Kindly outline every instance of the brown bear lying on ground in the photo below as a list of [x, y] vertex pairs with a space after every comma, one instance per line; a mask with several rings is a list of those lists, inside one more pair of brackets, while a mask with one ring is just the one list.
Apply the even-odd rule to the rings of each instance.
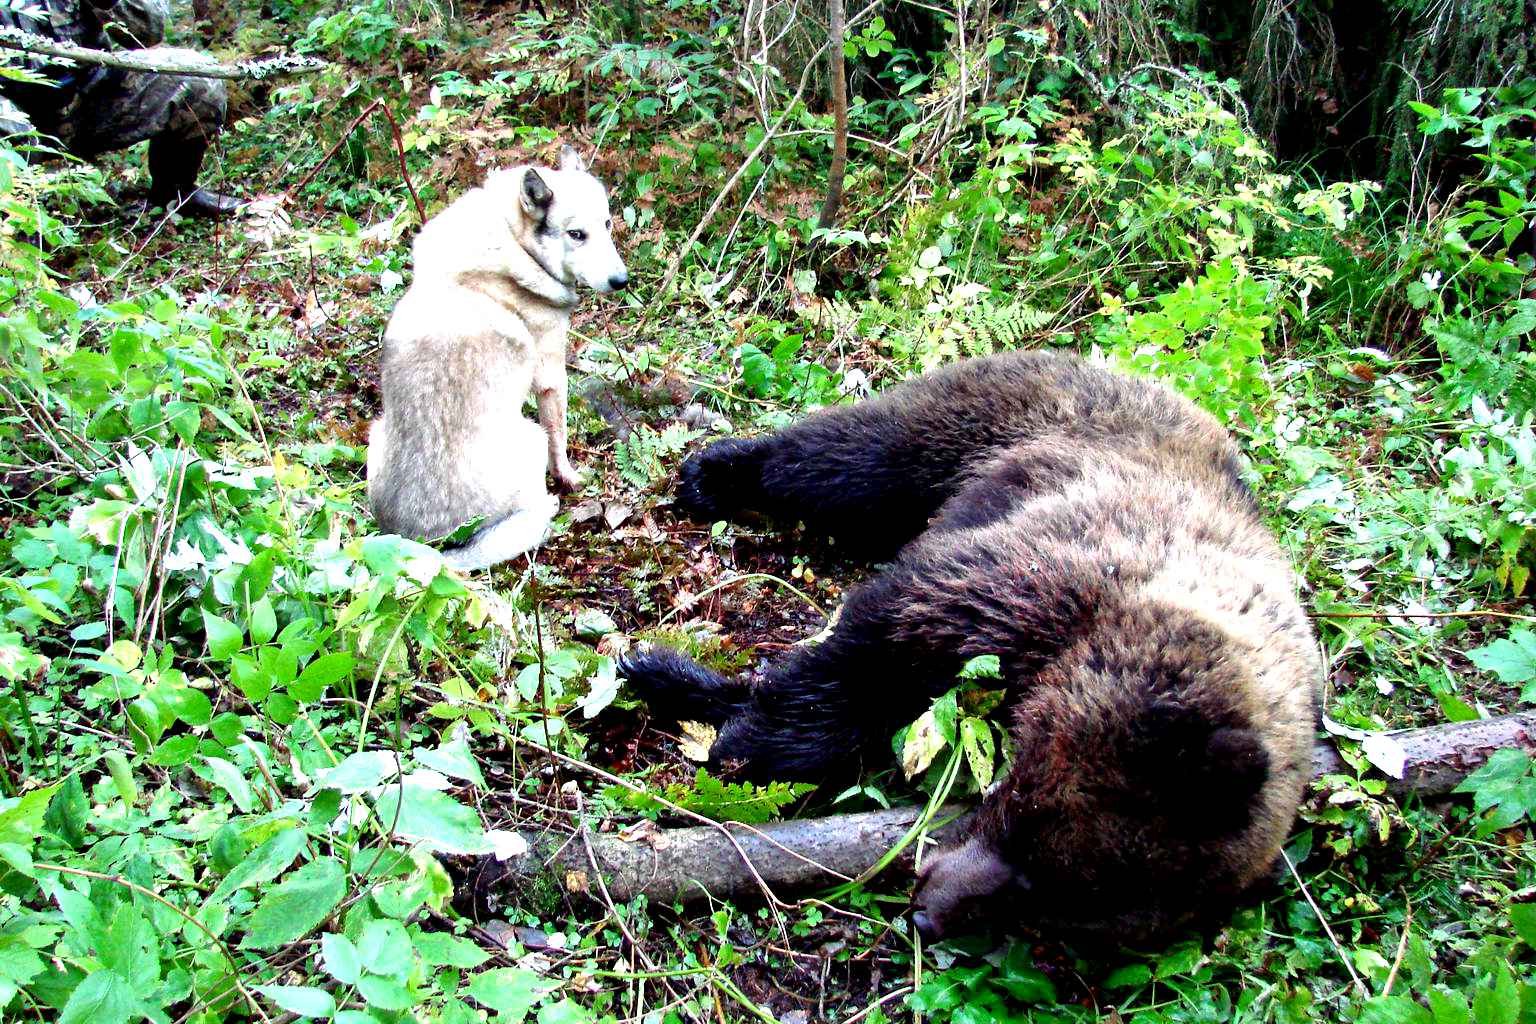
[[679, 506], [701, 522], [752, 512], [826, 531], [879, 557], [897, 552], [885, 571], [849, 593], [833, 632], [820, 643], [799, 647], [755, 679], [730, 680], [664, 648], [630, 653], [620, 671], [659, 713], [720, 726], [710, 760], [756, 779], [816, 779], [890, 737], [956, 682], [957, 671], [975, 655], [997, 654], [1012, 707], [1012, 772], [985, 797], [968, 839], [929, 861], [914, 896], [916, 928], [933, 939], [1004, 907], [1036, 926], [1126, 942], [1152, 940], [1201, 916], [1224, 911], [1275, 864], [1307, 779], [1321, 666], [1313, 632], [1295, 596], [1296, 580], [1240, 475], [1238, 449], [1213, 417], [1156, 383], [1113, 374], [1069, 356], [1033, 351], [964, 362], [899, 386], [874, 402], [822, 411], [774, 435], [718, 442], [685, 463], [677, 491]]

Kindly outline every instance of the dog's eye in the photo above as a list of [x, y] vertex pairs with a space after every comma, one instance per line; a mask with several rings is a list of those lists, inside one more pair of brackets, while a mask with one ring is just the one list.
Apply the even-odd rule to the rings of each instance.
[[587, 240], [587, 232], [579, 229], [572, 229], [567, 231], [568, 236], [574, 241], [581, 242]]

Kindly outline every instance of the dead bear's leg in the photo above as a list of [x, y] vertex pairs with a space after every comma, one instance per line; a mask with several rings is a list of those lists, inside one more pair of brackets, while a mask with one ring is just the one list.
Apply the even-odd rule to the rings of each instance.
[[1039, 352], [1018, 354], [963, 363], [901, 385], [877, 399], [852, 406], [821, 411], [788, 428], [753, 439], [731, 439], [718, 442], [684, 462], [676, 492], [679, 506], [696, 521], [717, 521], [748, 512], [764, 514], [787, 524], [802, 520], [809, 528], [839, 537], [871, 554], [890, 554], [923, 531], [930, 518], [954, 492], [969, 468], [987, 459], [1000, 448], [1044, 429], [1062, 411], [1057, 397], [1063, 363]]
[[[999, 655], [1007, 677], [1015, 678], [1051, 657], [1098, 599], [1095, 589], [1081, 585], [1082, 569], [1047, 559], [1022, 571], [998, 557], [996, 550], [981, 544], [960, 549], [927, 537], [908, 548], [888, 571], [849, 592], [832, 633], [819, 643], [797, 647], [752, 683], [728, 680], [667, 649], [633, 652], [620, 660], [619, 672], [660, 714], [720, 724], [711, 761], [741, 763], [746, 777], [762, 779], [817, 779], [838, 762], [852, 759], [866, 746], [887, 742], [893, 731], [921, 714], [931, 700], [953, 686], [966, 659], [982, 654]], [[1037, 597], [1050, 591], [1051, 603]]]
[[886, 737], [901, 724], [914, 718], [953, 677], [958, 661], [930, 643], [919, 646], [898, 642], [891, 616], [911, 600], [910, 590], [887, 574], [851, 592], [832, 633], [819, 643], [798, 647], [750, 685], [725, 679], [666, 648], [630, 653], [620, 660], [619, 671], [656, 712], [686, 720], [703, 720], [721, 726], [711, 753], [711, 764], [738, 764], [746, 777], [757, 779], [817, 779], [837, 762], [850, 759], [872, 740]]

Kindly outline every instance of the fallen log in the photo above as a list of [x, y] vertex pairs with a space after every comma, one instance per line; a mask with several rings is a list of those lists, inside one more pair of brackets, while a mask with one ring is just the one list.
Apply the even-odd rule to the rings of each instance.
[[[475, 903], [490, 909], [540, 878], [551, 878], [569, 891], [599, 893], [605, 888], [610, 899], [623, 903], [641, 894], [662, 903], [703, 898], [737, 899], [761, 896], [765, 885], [777, 896], [828, 888], [862, 875], [903, 838], [922, 812], [922, 807], [901, 807], [885, 810], [779, 822], [757, 827], [734, 823], [673, 829], [641, 828], [615, 833], [525, 835], [529, 851], [502, 863], [484, 857], [471, 874]], [[1381, 735], [1375, 761], [1390, 761], [1402, 752], [1401, 778], [1389, 778], [1388, 789], [1394, 793], [1439, 796], [1450, 793], [1461, 780], [1484, 763], [1494, 750], [1513, 747], [1536, 753], [1536, 711]], [[930, 834], [941, 844], [961, 832], [966, 820], [966, 808], [951, 805], [940, 810], [933, 820], [944, 823]], [[1349, 770], [1330, 740], [1314, 748], [1314, 776]], [[916, 844], [909, 844], [884, 870], [906, 876], [912, 875]]]
[[9, 26], [0, 28], [0, 48], [124, 70], [231, 80], [262, 80], [282, 75], [307, 74], [325, 69], [329, 65], [321, 59], [299, 55], [280, 55], [226, 64], [200, 55], [194, 58], [143, 50], [108, 51], [49, 39]]

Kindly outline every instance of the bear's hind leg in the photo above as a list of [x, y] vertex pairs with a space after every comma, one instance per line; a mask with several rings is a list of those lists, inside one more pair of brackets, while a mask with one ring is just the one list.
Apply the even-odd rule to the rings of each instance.
[[917, 593], [923, 586], [908, 572], [895, 570], [851, 591], [832, 633], [820, 642], [797, 647], [752, 684], [725, 679], [672, 652], [651, 652], [625, 657], [619, 671], [644, 695], [655, 695], [657, 712], [721, 725], [711, 756], [712, 765], [736, 765], [748, 779], [817, 780], [915, 716], [952, 682], [961, 662], [963, 633], [941, 628], [904, 632], [899, 621], [906, 611], [938, 595]]

